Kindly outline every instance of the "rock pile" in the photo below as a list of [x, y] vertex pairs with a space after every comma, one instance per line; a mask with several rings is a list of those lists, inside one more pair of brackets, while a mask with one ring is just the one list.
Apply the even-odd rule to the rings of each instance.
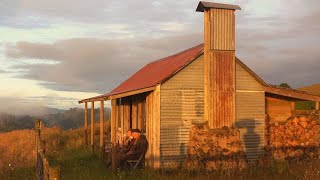
[[284, 122], [280, 123], [274, 123], [270, 124], [269, 147], [272, 156], [277, 159], [298, 159], [308, 157], [310, 158], [319, 157], [319, 152], [318, 152], [320, 141], [320, 128], [319, 121], [314, 120], [313, 116], [301, 116], [299, 117], [295, 117], [291, 118]]
[[193, 124], [190, 132], [188, 153], [185, 162], [184, 167], [190, 170], [205, 169], [209, 171], [216, 170], [230, 170], [241, 169], [245, 168], [247, 164], [242, 144], [240, 140], [240, 132], [236, 128], [232, 128], [226, 127], [215, 129], [209, 129], [207, 122], [202, 124]]

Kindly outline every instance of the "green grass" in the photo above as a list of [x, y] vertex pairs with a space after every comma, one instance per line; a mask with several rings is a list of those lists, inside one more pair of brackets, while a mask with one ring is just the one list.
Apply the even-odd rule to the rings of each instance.
[[[300, 162], [293, 162], [289, 163], [285, 161], [278, 161], [272, 160], [266, 165], [257, 164], [249, 166], [250, 167], [242, 171], [230, 172], [219, 172], [221, 171], [213, 172], [198, 171], [174, 170], [167, 169], [163, 170], [152, 170], [147, 168], [142, 170], [128, 171], [121, 171], [113, 172], [105, 168], [104, 165], [98, 156], [92, 156], [90, 152], [83, 149], [71, 149], [64, 151], [64, 154], [57, 159], [50, 161], [53, 166], [59, 165], [61, 169], [61, 173], [62, 179], [71, 180], [73, 179], [78, 180], [86, 180], [91, 179], [95, 180], [110, 179], [140, 179], [144, 180], [155, 179], [182, 179], [186, 180], [191, 179], [197, 179], [201, 180], [212, 179], [279, 179], [288, 179], [292, 180], [297, 179], [319, 179], [320, 161], [318, 160], [311, 160]], [[20, 169], [16, 169], [5, 173], [0, 179], [35, 179], [35, 168]]]

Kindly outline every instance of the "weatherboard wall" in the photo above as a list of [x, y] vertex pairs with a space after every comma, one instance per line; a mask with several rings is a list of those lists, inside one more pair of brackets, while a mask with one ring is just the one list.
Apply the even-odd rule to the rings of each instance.
[[204, 73], [203, 56], [200, 56], [171, 78], [161, 85], [161, 93], [160, 100], [161, 104], [160, 109], [161, 118], [160, 125], [160, 151], [162, 167], [170, 167], [178, 165], [183, 162], [184, 159], [187, 152], [187, 148], [189, 140], [189, 134], [192, 121], [193, 122], [203, 122], [204, 117]]

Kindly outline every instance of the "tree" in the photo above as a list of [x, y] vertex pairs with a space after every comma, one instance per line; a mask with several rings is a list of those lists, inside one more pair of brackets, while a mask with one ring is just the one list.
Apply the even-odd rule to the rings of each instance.
[[292, 89], [291, 86], [286, 83], [282, 83], [278, 86], [280, 87]]

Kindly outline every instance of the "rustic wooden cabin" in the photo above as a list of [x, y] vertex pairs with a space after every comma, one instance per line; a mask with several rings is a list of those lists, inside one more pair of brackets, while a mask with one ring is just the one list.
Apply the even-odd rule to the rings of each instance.
[[[208, 121], [210, 128], [219, 128], [225, 126], [234, 126], [239, 127], [248, 159], [254, 159], [264, 154], [265, 139], [266, 117], [278, 118], [282, 114], [286, 117], [291, 116], [292, 104], [300, 100], [317, 102], [315, 109], [319, 110], [320, 97], [300, 91], [275, 87], [267, 84], [235, 56], [235, 10], [241, 9], [239, 6], [213, 3], [200, 1], [196, 11], [204, 13], [204, 43], [168, 57], [149, 63], [109, 93], [79, 101], [81, 103], [85, 103], [85, 129], [87, 129], [87, 103], [91, 102], [93, 110], [95, 101], [101, 102], [101, 118], [103, 114], [104, 101], [111, 100], [112, 113], [111, 118], [111, 140], [115, 144], [119, 136], [126, 132], [129, 128], [138, 128], [145, 132], [149, 142], [149, 148], [145, 158], [148, 166], [156, 168], [177, 165], [183, 161], [187, 152], [187, 146], [189, 139], [189, 131], [192, 123]], [[271, 101], [279, 101], [284, 102], [289, 106], [282, 112], [277, 112], [277, 108], [272, 105]], [[103, 135], [103, 119], [102, 117], [100, 129], [101, 135]], [[100, 147], [103, 147], [103, 137], [100, 136]], [[93, 145], [93, 135], [91, 135], [91, 144]], [[91, 120], [91, 133], [93, 127]]]

